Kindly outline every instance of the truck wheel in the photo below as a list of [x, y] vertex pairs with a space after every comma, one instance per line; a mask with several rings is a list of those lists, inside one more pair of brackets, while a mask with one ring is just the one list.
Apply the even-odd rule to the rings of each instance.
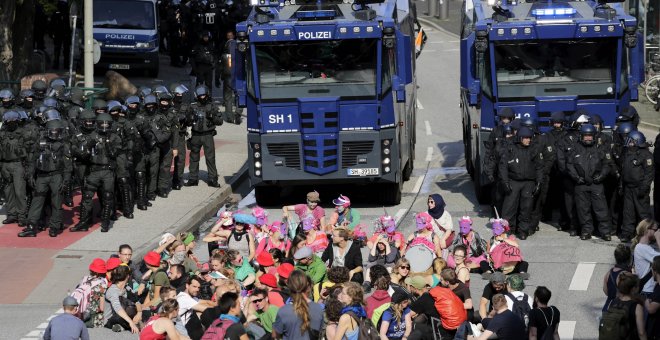
[[490, 189], [489, 185], [484, 185], [482, 182], [482, 174], [480, 154], [478, 147], [477, 151], [474, 164], [474, 172], [473, 181], [475, 188], [475, 193], [477, 200], [480, 204], [489, 204], [491, 200]]
[[407, 181], [410, 180], [413, 171], [414, 165], [413, 167], [413, 162], [412, 155], [408, 160], [404, 168], [402, 173], [402, 177], [403, 181]]
[[401, 183], [390, 183], [386, 184], [382, 184], [382, 203], [385, 205], [392, 206], [400, 204], [402, 193]]
[[280, 188], [276, 186], [258, 186], [254, 188], [255, 190], [255, 197], [256, 201], [259, 206], [274, 206], [280, 203]]

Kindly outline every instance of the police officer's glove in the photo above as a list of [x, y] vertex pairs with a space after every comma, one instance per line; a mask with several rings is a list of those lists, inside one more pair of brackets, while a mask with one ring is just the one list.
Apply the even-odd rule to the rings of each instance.
[[215, 81], [215, 86], [216, 88], [220, 88], [221, 87], [221, 83], [220, 78], [216, 78]]
[[488, 178], [489, 182], [495, 182], [495, 179], [493, 175], [488, 175]]
[[579, 177], [576, 182], [578, 185], [582, 185], [586, 183], [584, 178], [583, 177]]
[[603, 176], [599, 174], [593, 177], [593, 183], [595, 184], [599, 184], [603, 182]]
[[536, 183], [535, 186], [534, 190], [532, 194], [534, 195], [532, 196], [536, 196], [540, 193], [541, 189], [541, 183]]
[[507, 195], [511, 194], [513, 190], [512, 189], [510, 182], [506, 182], [505, 184], [504, 182], [504, 193]]

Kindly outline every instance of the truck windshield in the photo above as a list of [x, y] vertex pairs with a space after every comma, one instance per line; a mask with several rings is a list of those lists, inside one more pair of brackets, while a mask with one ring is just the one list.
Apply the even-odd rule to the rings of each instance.
[[500, 42], [495, 43], [494, 55], [498, 93], [498, 98], [533, 98], [538, 96], [561, 95], [578, 95], [584, 97], [612, 97], [616, 79], [617, 47], [617, 39], [594, 39], [573, 41], [559, 40]]
[[100, 28], [125, 29], [140, 29], [151, 30], [155, 29], [154, 3], [150, 1], [134, 1], [112, 0], [106, 0], [98, 1], [94, 1], [93, 12], [93, 28]]
[[291, 99], [309, 97], [376, 97], [377, 39], [349, 39], [347, 40], [288, 42], [264, 43], [256, 45], [258, 83], [260, 88], [262, 100], [272, 100]]

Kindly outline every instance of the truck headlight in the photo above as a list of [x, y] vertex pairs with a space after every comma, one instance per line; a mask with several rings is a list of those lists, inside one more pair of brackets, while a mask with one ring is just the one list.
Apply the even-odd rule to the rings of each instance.
[[151, 41], [147, 42], [137, 42], [135, 45], [136, 48], [155, 48], [155, 41]]

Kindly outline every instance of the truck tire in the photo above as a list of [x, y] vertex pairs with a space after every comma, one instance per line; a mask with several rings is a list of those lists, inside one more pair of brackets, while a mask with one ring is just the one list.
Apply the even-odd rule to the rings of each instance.
[[[477, 147], [476, 155], [474, 163], [474, 170], [473, 181], [475, 189], [475, 193], [477, 201], [481, 204], [489, 204], [491, 200], [490, 189], [489, 185], [484, 185], [482, 182], [482, 168], [479, 147]], [[477, 137], [477, 143], [479, 143], [479, 139]]]
[[277, 206], [280, 202], [280, 187], [274, 186], [258, 186], [254, 188], [255, 192], [255, 198], [258, 205], [263, 207], [272, 206]]
[[386, 184], [382, 184], [381, 193], [382, 203], [385, 205], [392, 206], [400, 204], [402, 195], [402, 183], [388, 183]]

